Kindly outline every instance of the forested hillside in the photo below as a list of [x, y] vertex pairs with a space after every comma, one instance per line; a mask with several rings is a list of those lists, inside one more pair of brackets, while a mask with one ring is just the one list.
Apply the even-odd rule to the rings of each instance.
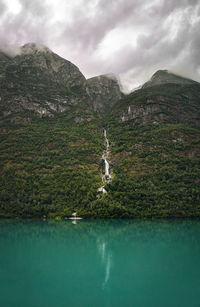
[[[79, 216], [94, 218], [145, 218], [200, 217], [200, 84], [191, 80], [180, 77], [165, 71], [159, 71], [140, 89], [128, 95], [121, 94], [117, 81], [113, 77], [105, 76], [86, 80], [76, 66], [54, 54], [45, 47], [39, 47], [34, 44], [29, 44], [22, 47], [21, 53], [13, 57], [0, 53], [1, 86], [0, 103], [1, 116], [0, 121], [1, 143], [0, 147], [1, 173], [0, 217], [27, 217], [68, 218], [75, 210]], [[104, 185], [107, 193], [103, 194], [96, 191], [102, 186], [102, 174], [106, 173], [102, 155], [106, 145], [102, 129], [107, 129], [107, 136], [110, 144], [109, 151], [109, 162], [112, 176], [112, 180]]]

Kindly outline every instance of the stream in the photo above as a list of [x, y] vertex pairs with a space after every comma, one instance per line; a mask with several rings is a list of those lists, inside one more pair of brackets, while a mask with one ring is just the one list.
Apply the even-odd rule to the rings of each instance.
[[105, 184], [110, 182], [112, 180], [112, 176], [110, 170], [109, 159], [108, 161], [109, 153], [109, 145], [110, 147], [109, 141], [107, 137], [107, 133], [106, 129], [103, 129], [103, 130], [105, 141], [106, 148], [102, 155], [102, 159], [104, 162], [104, 172], [102, 172], [102, 178], [103, 186], [98, 189], [98, 192], [102, 192], [103, 194], [107, 193], [106, 189], [105, 188]]

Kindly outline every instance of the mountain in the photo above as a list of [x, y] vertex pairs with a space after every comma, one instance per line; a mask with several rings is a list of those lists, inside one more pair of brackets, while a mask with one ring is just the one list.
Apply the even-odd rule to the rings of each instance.
[[[121, 206], [128, 208], [129, 214], [134, 217], [198, 217], [200, 212], [200, 178], [199, 174], [200, 162], [200, 84], [191, 80], [181, 78], [174, 75], [166, 79], [166, 72], [162, 73], [159, 70], [149, 82], [149, 86], [146, 86], [128, 95], [116, 104], [114, 109], [107, 119], [107, 124], [109, 128], [110, 139], [112, 146], [112, 160], [113, 166], [116, 176], [109, 186], [108, 194], [114, 203], [120, 200]], [[159, 76], [159, 81], [155, 84], [150, 82], [155, 76]]]
[[111, 104], [111, 107], [122, 96], [119, 87], [118, 82], [109, 76], [101, 76], [87, 80], [76, 66], [70, 62], [62, 58], [54, 53], [46, 47], [32, 43], [30, 43], [21, 47], [17, 55], [13, 57], [9, 56], [2, 52], [0, 54], [0, 69], [2, 64], [0, 84], [1, 90], [1, 116], [16, 112], [27, 110], [35, 112], [41, 116], [48, 116], [52, 117], [57, 113], [61, 113], [81, 104], [81, 114], [88, 105], [93, 105], [95, 110], [104, 109], [105, 104]]
[[151, 87], [156, 85], [169, 84], [180, 84], [184, 85], [189, 84], [196, 84], [198, 83], [190, 79], [184, 78], [182, 77], [169, 72], [168, 70], [158, 70], [151, 78], [151, 79], [142, 86], [142, 88]]
[[90, 95], [92, 101], [92, 105], [95, 111], [105, 112], [112, 109], [117, 101], [122, 98], [123, 95], [121, 91], [120, 92], [120, 87], [118, 81], [114, 75], [101, 75], [103, 76], [99, 76], [91, 78], [87, 80], [87, 85]]
[[41, 116], [54, 116], [54, 113], [67, 111], [73, 106], [79, 104], [80, 101], [86, 104], [88, 96], [86, 92], [86, 79], [75, 65], [53, 53], [46, 47], [33, 44], [27, 44], [20, 48], [19, 54], [14, 57], [9, 57], [7, 61], [3, 58], [4, 62], [4, 69], [0, 79], [1, 93], [1, 112], [6, 115], [9, 112], [18, 112], [26, 110], [34, 111]]
[[200, 84], [194, 81], [182, 78], [177, 76], [177, 82], [175, 75], [166, 79], [165, 72], [162, 79], [159, 71], [152, 76], [159, 76], [159, 80], [152, 79], [148, 82], [140, 89], [128, 95], [122, 100], [118, 104], [115, 108], [116, 112], [116, 120], [124, 122], [131, 120], [135, 123], [152, 124], [156, 125], [162, 123], [186, 123], [199, 126], [200, 125], [199, 108], [199, 88]]
[[[98, 76], [87, 80], [75, 65], [52, 52], [47, 47], [31, 43], [21, 47], [16, 54], [0, 52], [0, 130], [1, 134], [0, 155], [1, 162], [0, 205], [0, 217], [45, 217], [58, 219], [69, 217], [75, 210], [79, 216], [97, 218], [111, 217], [134, 218], [161, 218], [200, 217], [200, 211], [200, 98], [200, 84], [167, 71], [158, 71], [138, 90], [126, 95], [121, 92], [119, 83], [113, 75]], [[102, 172], [106, 178], [105, 165], [110, 166], [112, 180], [105, 180], [104, 187], [107, 193], [102, 194], [97, 191], [102, 185]], [[108, 139], [105, 145], [105, 134]]]

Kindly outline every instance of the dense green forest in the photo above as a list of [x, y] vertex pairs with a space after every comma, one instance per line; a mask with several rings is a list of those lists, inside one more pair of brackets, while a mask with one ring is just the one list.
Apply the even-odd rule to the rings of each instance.
[[73, 120], [64, 116], [58, 116], [56, 119], [31, 117], [31, 122], [25, 123], [21, 123], [21, 116], [12, 117], [12, 124], [10, 124], [10, 119], [3, 123], [1, 138], [1, 160], [3, 164], [1, 175], [1, 216], [6, 216], [39, 217], [45, 215], [52, 217], [56, 216], [60, 214], [69, 216], [77, 207], [85, 208], [91, 200], [95, 199], [97, 189], [101, 183], [101, 177], [99, 171], [100, 159], [104, 144], [102, 132], [97, 119], [88, 123], [80, 123], [76, 125], [72, 124]]
[[[39, 118], [29, 114], [30, 121], [26, 122], [19, 114], [1, 123], [1, 160], [2, 164], [1, 179], [1, 217], [32, 217], [39, 218], [45, 216], [49, 218], [67, 218], [75, 211], [82, 217], [99, 218], [145, 218], [200, 217], [200, 212], [200, 161], [199, 157], [200, 149], [199, 143], [200, 135], [199, 129], [185, 124], [134, 125], [131, 120], [121, 124], [111, 117], [102, 119], [98, 117], [90, 121], [74, 124], [74, 120], [65, 114], [52, 118]], [[110, 160], [113, 179], [106, 187], [108, 193], [103, 195], [97, 193], [97, 189], [102, 185], [101, 176], [103, 169], [101, 157], [102, 153], [105, 148], [103, 133], [103, 128], [106, 124], [110, 143]]]

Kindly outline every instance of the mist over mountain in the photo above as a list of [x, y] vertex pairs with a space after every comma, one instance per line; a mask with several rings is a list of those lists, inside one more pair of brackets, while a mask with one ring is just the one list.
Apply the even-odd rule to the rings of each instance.
[[169, 1], [157, 0], [132, 1], [128, 0], [112, 0], [108, 2], [104, 0], [78, 0], [58, 1], [47, 0], [43, 2], [39, 1], [16, 0], [10, 1], [0, 0], [0, 14], [1, 18], [0, 39], [0, 46], [17, 45], [22, 45], [29, 41], [33, 41], [47, 46], [58, 54], [76, 64], [87, 78], [112, 72], [120, 76], [123, 85], [127, 92], [149, 80], [153, 73], [160, 69], [168, 69], [173, 72], [200, 82], [199, 40], [200, 18], [200, 3], [196, 0]]
[[[167, 70], [158, 70], [143, 86], [129, 94], [123, 94], [118, 78], [113, 75], [102, 75], [86, 79], [77, 66], [54, 53], [48, 48], [40, 44], [30, 43], [12, 51], [3, 49], [0, 53], [0, 121], [1, 143], [1, 190], [0, 217], [40, 217], [44, 215], [50, 218], [67, 218], [75, 211], [84, 217], [199, 217], [200, 211], [200, 143], [200, 83], [175, 74]], [[97, 192], [102, 185], [102, 177], [106, 193]], [[111, 180], [107, 180], [108, 167]]]

